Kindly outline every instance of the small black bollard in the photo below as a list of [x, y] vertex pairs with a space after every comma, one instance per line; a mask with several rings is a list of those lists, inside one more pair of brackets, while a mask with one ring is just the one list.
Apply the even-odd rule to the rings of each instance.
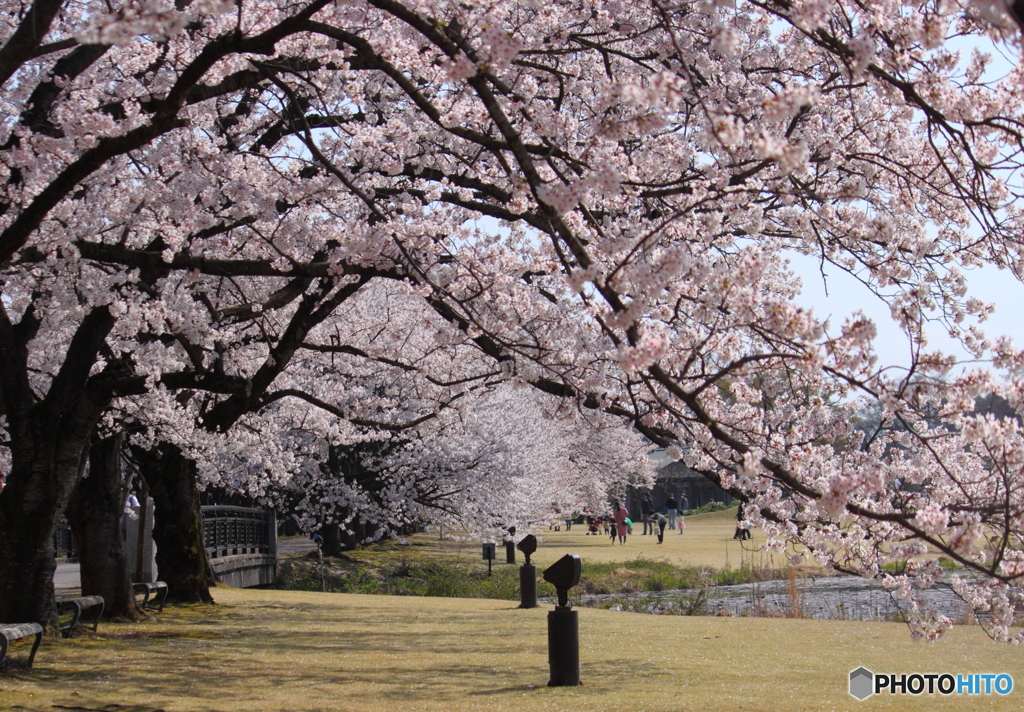
[[516, 547], [514, 541], [509, 540], [505, 542], [506, 556], [506, 564], [516, 564], [516, 552], [515, 554]]
[[557, 607], [548, 613], [548, 633], [550, 678], [548, 687], [563, 686], [577, 686], [581, 684], [580, 678], [578, 612], [572, 609]]
[[568, 597], [568, 590], [579, 583], [581, 571], [581, 561], [577, 555], [568, 554], [543, 572], [544, 579], [555, 586], [558, 596], [558, 606], [548, 614], [548, 632], [550, 679], [547, 686], [576, 686], [581, 684], [579, 670], [579, 646], [578, 613], [572, 610]]
[[496, 547], [495, 543], [484, 543], [482, 546], [482, 556], [484, 560], [487, 560], [488, 564], [488, 576], [491, 576], [492, 561], [495, 559]]
[[537, 607], [537, 591], [536, 568], [533, 564], [525, 564], [520, 567], [520, 580], [521, 602], [519, 607], [525, 609]]
[[530, 558], [537, 548], [537, 538], [533, 535], [526, 535], [516, 547], [525, 555], [526, 562], [520, 569], [520, 581], [521, 601], [520, 608], [537, 608], [537, 591], [536, 568], [530, 562]]

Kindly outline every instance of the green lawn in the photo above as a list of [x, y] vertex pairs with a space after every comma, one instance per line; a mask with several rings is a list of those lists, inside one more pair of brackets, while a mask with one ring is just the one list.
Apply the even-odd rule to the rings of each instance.
[[[1023, 688], [1005, 697], [875, 697], [860, 703], [846, 693], [848, 671], [862, 665], [876, 672], [1008, 673], [1024, 687], [1024, 664], [1017, 650], [989, 642], [977, 627], [959, 627], [937, 644], [913, 642], [901, 624], [775, 619], [648, 616], [591, 609], [580, 610], [582, 687], [547, 689], [546, 609], [518, 610], [508, 601], [216, 589], [217, 606], [168, 608], [155, 623], [100, 625], [100, 635], [43, 644], [33, 670], [0, 675], [0, 708], [17, 710], [201, 711], [435, 710], [440, 711], [609, 710], [732, 712], [736, 710], [1021, 709]], [[27, 648], [18, 645], [13, 657], [23, 659]]]
[[664, 560], [678, 565], [736, 569], [742, 566], [780, 568], [786, 565], [786, 556], [757, 550], [766, 540], [764, 534], [757, 530], [753, 530], [753, 539], [743, 542], [733, 539], [736, 523], [736, 507], [722, 511], [686, 517], [685, 535], [666, 530], [663, 544], [659, 545], [655, 535], [642, 536], [642, 523], [634, 523], [634, 534], [628, 537], [625, 545], [611, 544], [607, 536], [586, 536], [586, 525], [573, 525], [571, 531], [543, 531], [538, 534], [543, 540], [536, 556], [540, 562], [551, 563], [566, 552], [578, 553], [584, 562], [621, 562], [639, 557]]
[[[219, 605], [170, 608], [153, 623], [100, 625], [100, 633], [69, 641], [46, 641], [32, 671], [16, 670], [0, 676], [0, 709], [129, 712], [381, 710], [500, 711], [736, 710], [1021, 709], [1024, 692], [1024, 663], [1015, 649], [991, 643], [977, 627], [958, 627], [936, 644], [913, 642], [902, 624], [778, 619], [655, 616], [590, 609], [580, 609], [582, 688], [547, 689], [546, 609], [519, 610], [512, 601], [221, 589], [214, 591]], [[783, 569], [786, 558], [756, 551], [764, 536], [742, 544], [732, 539], [735, 509], [687, 518], [686, 534], [667, 533], [664, 545], [636, 530], [625, 546], [612, 545], [606, 537], [586, 536], [586, 527], [544, 532], [535, 560], [540, 570], [570, 551], [583, 559], [583, 577], [601, 585], [646, 587], [659, 577], [694, 569]], [[1021, 687], [1007, 696], [882, 696], [859, 702], [846, 693], [849, 671], [862, 665], [877, 672], [1009, 673]], [[365, 578], [368, 571], [454, 563], [478, 579], [486, 570], [478, 544], [437, 537], [437, 533], [416, 535], [407, 546], [388, 541], [352, 552], [345, 565]], [[496, 575], [515, 578], [516, 568], [496, 562]], [[28, 646], [16, 645], [11, 657], [24, 660]]]
[[[662, 560], [682, 566], [700, 566], [737, 569], [743, 566], [783, 568], [786, 564], [786, 556], [757, 550], [766, 540], [759, 530], [753, 530], [753, 540], [742, 542], [733, 539], [736, 508], [726, 510], [687, 517], [685, 534], [666, 531], [664, 544], [659, 545], [655, 535], [641, 536], [642, 526], [639, 522], [634, 525], [634, 534], [628, 537], [626, 545], [612, 544], [607, 536], [589, 536], [585, 525], [573, 525], [571, 531], [542, 530], [536, 533], [541, 543], [532, 560], [540, 567], [549, 565], [566, 553], [577, 553], [586, 562], [604, 563], [623, 562], [639, 558]], [[445, 561], [479, 562], [485, 568], [479, 543], [459, 540], [466, 537], [465, 533], [446, 530], [439, 537], [436, 532], [429, 534], [416, 534], [409, 538], [410, 545], [404, 546], [390, 541], [349, 552], [349, 556], [361, 562], [382, 565], [405, 559]], [[499, 546], [498, 560], [504, 562], [504, 552]], [[448, 534], [460, 535], [453, 539]], [[517, 553], [520, 562], [523, 554]]]
[[[540, 545], [533, 559], [540, 571], [567, 553], [579, 554], [583, 563], [583, 578], [577, 593], [608, 593], [702, 587], [719, 583], [735, 583], [785, 575], [786, 556], [759, 550], [765, 538], [757, 531], [752, 541], [734, 541], [734, 509], [688, 518], [685, 535], [667, 531], [663, 545], [652, 535], [643, 536], [639, 524], [624, 545], [612, 544], [608, 537], [587, 535], [585, 526], [574, 525], [571, 531], [539, 531]], [[452, 538], [446, 534], [416, 534], [403, 544], [393, 541], [379, 542], [347, 553], [342, 559], [331, 558], [319, 563], [311, 556], [293, 557], [282, 565], [278, 582], [282, 589], [376, 594], [421, 595], [518, 599], [519, 576], [517, 567], [506, 565], [504, 548], [500, 546], [491, 577], [481, 556], [480, 545], [464, 536]], [[538, 593], [542, 596], [553, 596], [555, 591], [542, 582]], [[517, 552], [517, 561], [522, 564], [524, 557]]]

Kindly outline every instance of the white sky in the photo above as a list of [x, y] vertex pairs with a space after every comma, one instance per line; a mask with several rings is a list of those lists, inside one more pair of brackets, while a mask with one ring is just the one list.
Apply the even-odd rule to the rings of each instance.
[[[879, 330], [875, 348], [881, 365], [908, 365], [910, 360], [909, 342], [890, 317], [888, 307], [852, 277], [836, 268], [825, 265], [826, 284], [822, 279], [819, 262], [811, 257], [789, 253], [791, 267], [803, 282], [803, 293], [797, 302], [812, 309], [819, 318], [829, 318], [831, 330], [836, 332], [846, 318], [858, 310], [874, 321]], [[991, 343], [999, 336], [1010, 336], [1018, 346], [1024, 345], [1024, 286], [1009, 271], [988, 266], [963, 272], [968, 280], [970, 295], [995, 306], [995, 312], [986, 322], [979, 324]], [[961, 67], [967, 67], [973, 45], [992, 54], [993, 60], [982, 77], [982, 81], [994, 81], [1008, 75], [1019, 60], [1017, 47], [1002, 43], [992, 43], [973, 37], [951, 39], [945, 47], [961, 52]], [[962, 360], [974, 359], [956, 341], [950, 338], [941, 324], [933, 324], [928, 332], [929, 348], [956, 356]]]
[[[798, 302], [804, 306], [812, 308], [819, 318], [829, 318], [831, 332], [835, 333], [846, 318], [858, 310], [874, 321], [878, 329], [876, 344], [880, 365], [908, 365], [910, 360], [909, 342], [890, 317], [888, 307], [852, 277], [834, 267], [825, 266], [826, 281], [822, 279], [819, 262], [813, 258], [790, 253], [791, 267], [799, 276], [803, 283], [803, 290]], [[1010, 336], [1018, 346], [1024, 344], [1024, 284], [1016, 280], [1010, 271], [988, 266], [967, 273], [969, 294], [985, 302], [995, 304], [995, 313], [980, 326], [992, 343], [1000, 335]], [[963, 361], [972, 357], [955, 341], [950, 338], [941, 324], [933, 324], [928, 332], [929, 348], [956, 356]]]

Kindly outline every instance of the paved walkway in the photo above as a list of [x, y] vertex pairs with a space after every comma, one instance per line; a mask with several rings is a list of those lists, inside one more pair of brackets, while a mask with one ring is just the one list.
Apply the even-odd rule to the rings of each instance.
[[59, 563], [54, 576], [54, 583], [57, 599], [80, 595], [80, 564], [76, 563]]
[[278, 538], [278, 552], [279, 556], [285, 556], [297, 554], [315, 550], [317, 545], [308, 537], [304, 536], [280, 538]]

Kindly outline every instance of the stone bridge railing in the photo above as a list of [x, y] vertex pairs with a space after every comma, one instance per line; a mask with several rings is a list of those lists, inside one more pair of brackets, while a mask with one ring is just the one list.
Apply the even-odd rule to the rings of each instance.
[[204, 541], [207, 553], [214, 570], [220, 580], [228, 585], [241, 588], [272, 584], [276, 576], [277, 556], [276, 517], [274, 510], [263, 510], [232, 506], [214, 505], [202, 507]]

